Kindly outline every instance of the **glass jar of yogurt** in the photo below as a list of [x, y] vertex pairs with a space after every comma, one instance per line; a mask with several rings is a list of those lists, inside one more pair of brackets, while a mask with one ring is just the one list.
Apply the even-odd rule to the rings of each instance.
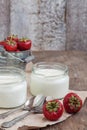
[[33, 95], [42, 94], [46, 96], [50, 96], [61, 99], [62, 98], [66, 95], [69, 89], [69, 82], [68, 67], [65, 65], [58, 63], [50, 62], [52, 63], [42, 62], [38, 62], [40, 63], [36, 63], [33, 67], [30, 80], [30, 91]]
[[25, 100], [26, 102], [27, 92], [27, 86], [26, 79], [24, 71], [23, 71], [20, 69], [14, 67], [10, 67], [6, 66], [8, 67], [0, 67], [0, 108], [10, 108], [17, 107], [23, 104], [24, 104]]

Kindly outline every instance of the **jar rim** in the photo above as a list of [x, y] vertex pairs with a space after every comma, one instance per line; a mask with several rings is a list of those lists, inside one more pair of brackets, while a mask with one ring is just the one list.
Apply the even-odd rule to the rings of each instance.
[[[33, 69], [33, 70], [34, 73], [39, 75], [38, 73], [34, 72], [34, 70], [38, 68], [43, 69], [45, 68], [43, 67], [47, 67], [49, 69], [55, 69], [55, 70], [59, 69], [63, 71], [65, 73], [63, 73], [59, 75], [56, 74], [52, 76], [53, 75], [49, 76], [45, 76], [47, 77], [61, 76], [67, 74], [68, 74], [68, 66], [64, 64], [57, 62], [38, 62], [34, 64]], [[41, 75], [44, 76], [42, 73]]]
[[[0, 73], [1, 75], [0, 75], [0, 79], [1, 81], [0, 81], [0, 88], [4, 86], [4, 87], [7, 87], [9, 85], [10, 86], [18, 84], [25, 80], [25, 74], [23, 70], [21, 70], [20, 68], [17, 68], [12, 66], [4, 66], [4, 67], [0, 66]], [[6, 78], [8, 79], [6, 80]], [[11, 81], [10, 78], [11, 78]], [[16, 78], [14, 79], [14, 78]], [[7, 77], [8, 77], [8, 78]], [[19, 77], [19, 78], [18, 78]], [[5, 79], [4, 79], [5, 78]]]

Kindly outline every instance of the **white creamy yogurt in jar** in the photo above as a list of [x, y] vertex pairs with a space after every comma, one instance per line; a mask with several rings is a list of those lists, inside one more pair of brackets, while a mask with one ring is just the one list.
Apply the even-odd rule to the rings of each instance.
[[17, 107], [23, 104], [24, 104], [25, 100], [26, 102], [27, 92], [27, 87], [26, 78], [24, 72], [20, 69], [13, 67], [0, 67], [0, 108], [10, 108]]
[[59, 64], [55, 63], [51, 63], [41, 62], [42, 63], [38, 63], [34, 65], [31, 76], [30, 83], [30, 90], [33, 95], [42, 94], [46, 96], [51, 96], [56, 98], [60, 98], [59, 99], [64, 97], [68, 92], [69, 88], [69, 82], [68, 67], [64, 65], [57, 63]]

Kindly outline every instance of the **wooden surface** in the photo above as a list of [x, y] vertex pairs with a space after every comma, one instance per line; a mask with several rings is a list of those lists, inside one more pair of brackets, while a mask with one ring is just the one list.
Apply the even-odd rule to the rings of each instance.
[[[35, 56], [35, 60], [32, 62], [34, 63], [42, 61], [51, 61], [63, 63], [67, 65], [68, 65], [69, 69], [70, 83], [70, 89], [79, 90], [86, 90], [87, 92], [87, 54], [86, 52], [76, 51], [66, 51], [68, 52], [64, 51], [59, 52], [57, 51], [46, 51], [42, 52], [33, 52], [33, 53]], [[83, 107], [80, 112], [75, 115], [74, 115], [65, 121], [61, 123], [51, 126], [49, 126], [45, 128], [37, 129], [40, 130], [87, 130], [87, 101], [86, 101]]]
[[[70, 83], [70, 89], [75, 90], [82, 90], [87, 92], [87, 52], [77, 51], [43, 51], [39, 52], [32, 52], [35, 57], [36, 58], [32, 61], [33, 63], [46, 61], [51, 62], [59, 62], [67, 65], [69, 69]], [[87, 101], [86, 99], [85, 103], [80, 112], [70, 117], [64, 121], [60, 123], [55, 124], [55, 125], [48, 126], [44, 128], [38, 128], [38, 130], [87, 130]], [[34, 126], [36, 125], [33, 125], [33, 122], [37, 121], [32, 121], [32, 115], [30, 115], [23, 120], [16, 124], [13, 128], [9, 128], [9, 130], [28, 130], [33, 128], [28, 127], [31, 126], [29, 125]], [[30, 75], [32, 65], [29, 63], [26, 67], [26, 72], [27, 70], [29, 71], [25, 74], [28, 74], [29, 77]], [[7, 118], [4, 121], [7, 121], [11, 119], [17, 115], [17, 116], [21, 114], [21, 113], [17, 111], [17, 112]], [[36, 126], [46, 126], [47, 125], [43, 125], [43, 121], [42, 124]], [[33, 117], [36, 119], [38, 119], [38, 117]], [[26, 111], [22, 111], [23, 114]], [[2, 124], [3, 120], [2, 120], [0, 120]], [[5, 129], [1, 129], [0, 127], [0, 130], [4, 130]], [[28, 76], [28, 80], [29, 82], [29, 78]], [[27, 126], [23, 126], [26, 125], [28, 125]], [[31, 121], [30, 123], [28, 122]], [[29, 66], [31, 65], [31, 67]]]

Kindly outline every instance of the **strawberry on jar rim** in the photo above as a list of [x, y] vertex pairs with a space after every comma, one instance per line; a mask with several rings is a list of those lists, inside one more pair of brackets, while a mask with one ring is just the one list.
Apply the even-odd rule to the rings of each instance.
[[13, 40], [7, 40], [5, 46], [6, 51], [12, 52], [17, 50], [17, 42]]
[[47, 101], [43, 106], [43, 113], [45, 117], [46, 118], [51, 121], [56, 121], [57, 120], [62, 116], [63, 112], [63, 106], [61, 102], [57, 99], [53, 99], [55, 100]]
[[26, 38], [21, 38], [23, 39], [19, 39], [18, 45], [18, 49], [22, 51], [31, 49], [32, 41], [31, 40]]
[[64, 97], [63, 104], [66, 112], [72, 114], [76, 113], [76, 112], [80, 111], [80, 110], [82, 107], [82, 100], [76, 93], [70, 92], [72, 93], [69, 93]]

